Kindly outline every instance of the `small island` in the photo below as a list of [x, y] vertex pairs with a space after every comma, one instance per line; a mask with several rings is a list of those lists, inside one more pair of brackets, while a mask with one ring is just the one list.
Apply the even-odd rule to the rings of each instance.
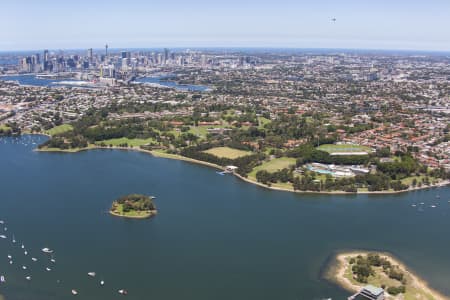
[[157, 212], [156, 208], [153, 202], [154, 197], [138, 194], [131, 194], [129, 195], [123, 196], [114, 201], [110, 210], [110, 214], [121, 217], [130, 218], [143, 219], [148, 218], [156, 214]]
[[[448, 300], [449, 298], [430, 288], [426, 282], [411, 271], [407, 269], [405, 265], [391, 255], [386, 253], [378, 253], [362, 251], [355, 251], [353, 252], [340, 253], [335, 256], [327, 270], [325, 277], [340, 286], [353, 293], [358, 293], [368, 288], [384, 290], [385, 299], [423, 299]], [[355, 298], [356, 294], [348, 299]]]

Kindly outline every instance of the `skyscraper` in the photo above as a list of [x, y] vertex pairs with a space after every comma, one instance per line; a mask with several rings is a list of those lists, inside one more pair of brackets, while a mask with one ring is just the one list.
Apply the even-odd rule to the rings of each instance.
[[164, 64], [166, 64], [169, 59], [169, 53], [170, 53], [169, 49], [165, 48], [164, 51]]
[[93, 50], [94, 49], [90, 48], [88, 50], [88, 58], [91, 63], [93, 59]]

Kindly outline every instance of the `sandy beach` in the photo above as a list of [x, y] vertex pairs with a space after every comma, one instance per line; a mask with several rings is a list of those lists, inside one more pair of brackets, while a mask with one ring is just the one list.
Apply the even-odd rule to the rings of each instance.
[[[336, 255], [326, 273], [326, 278], [332, 281], [352, 293], [359, 291], [366, 284], [356, 284], [344, 275], [350, 266], [348, 262], [349, 257], [354, 257], [360, 255], [366, 255], [369, 253], [376, 253], [383, 257], [387, 258], [391, 263], [393, 265], [397, 265], [401, 271], [405, 273], [409, 280], [408, 285], [425, 293], [430, 295], [434, 300], [450, 300], [450, 298], [441, 294], [441, 293], [429, 287], [428, 283], [412, 271], [406, 267], [406, 265], [389, 253], [364, 251], [350, 251], [346, 252], [343, 252]], [[402, 294], [395, 296], [390, 295], [386, 293], [386, 299], [404, 299], [404, 295]], [[416, 295], [416, 299], [425, 299], [420, 295]]]

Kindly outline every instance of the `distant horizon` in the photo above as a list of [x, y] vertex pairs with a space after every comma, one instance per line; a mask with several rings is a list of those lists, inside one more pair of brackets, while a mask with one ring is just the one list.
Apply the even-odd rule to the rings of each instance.
[[[108, 44], [108, 51], [122, 51], [126, 50], [131, 51], [137, 51], [148, 50], [159, 51], [166, 48], [170, 50], [205, 50], [207, 51], [234, 50], [238, 51], [243, 50], [253, 50], [257, 51], [272, 50], [300, 51], [304, 52], [308, 51], [325, 52], [340, 52], [344, 53], [353, 52], [382, 52], [393, 53], [397, 52], [412, 53], [427, 53], [446, 54], [450, 54], [450, 50], [417, 49], [399, 48], [345, 48], [323, 47], [299, 47], [281, 46], [277, 47], [273, 46], [181, 46], [183, 45], [175, 46], [164, 46], [142, 47], [112, 47]], [[104, 51], [106, 47], [77, 47], [73, 48], [37, 48], [4, 50], [0, 49], [0, 53], [4, 54], [7, 53], [26, 53], [41, 52], [46, 50], [51, 51], [86, 51], [91, 48], [95, 52]]]

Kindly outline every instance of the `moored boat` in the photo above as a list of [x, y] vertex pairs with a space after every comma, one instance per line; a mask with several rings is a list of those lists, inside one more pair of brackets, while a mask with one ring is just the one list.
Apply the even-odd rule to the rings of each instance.
[[123, 289], [120, 289], [118, 292], [119, 294], [126, 295], [128, 294], [127, 290]]

